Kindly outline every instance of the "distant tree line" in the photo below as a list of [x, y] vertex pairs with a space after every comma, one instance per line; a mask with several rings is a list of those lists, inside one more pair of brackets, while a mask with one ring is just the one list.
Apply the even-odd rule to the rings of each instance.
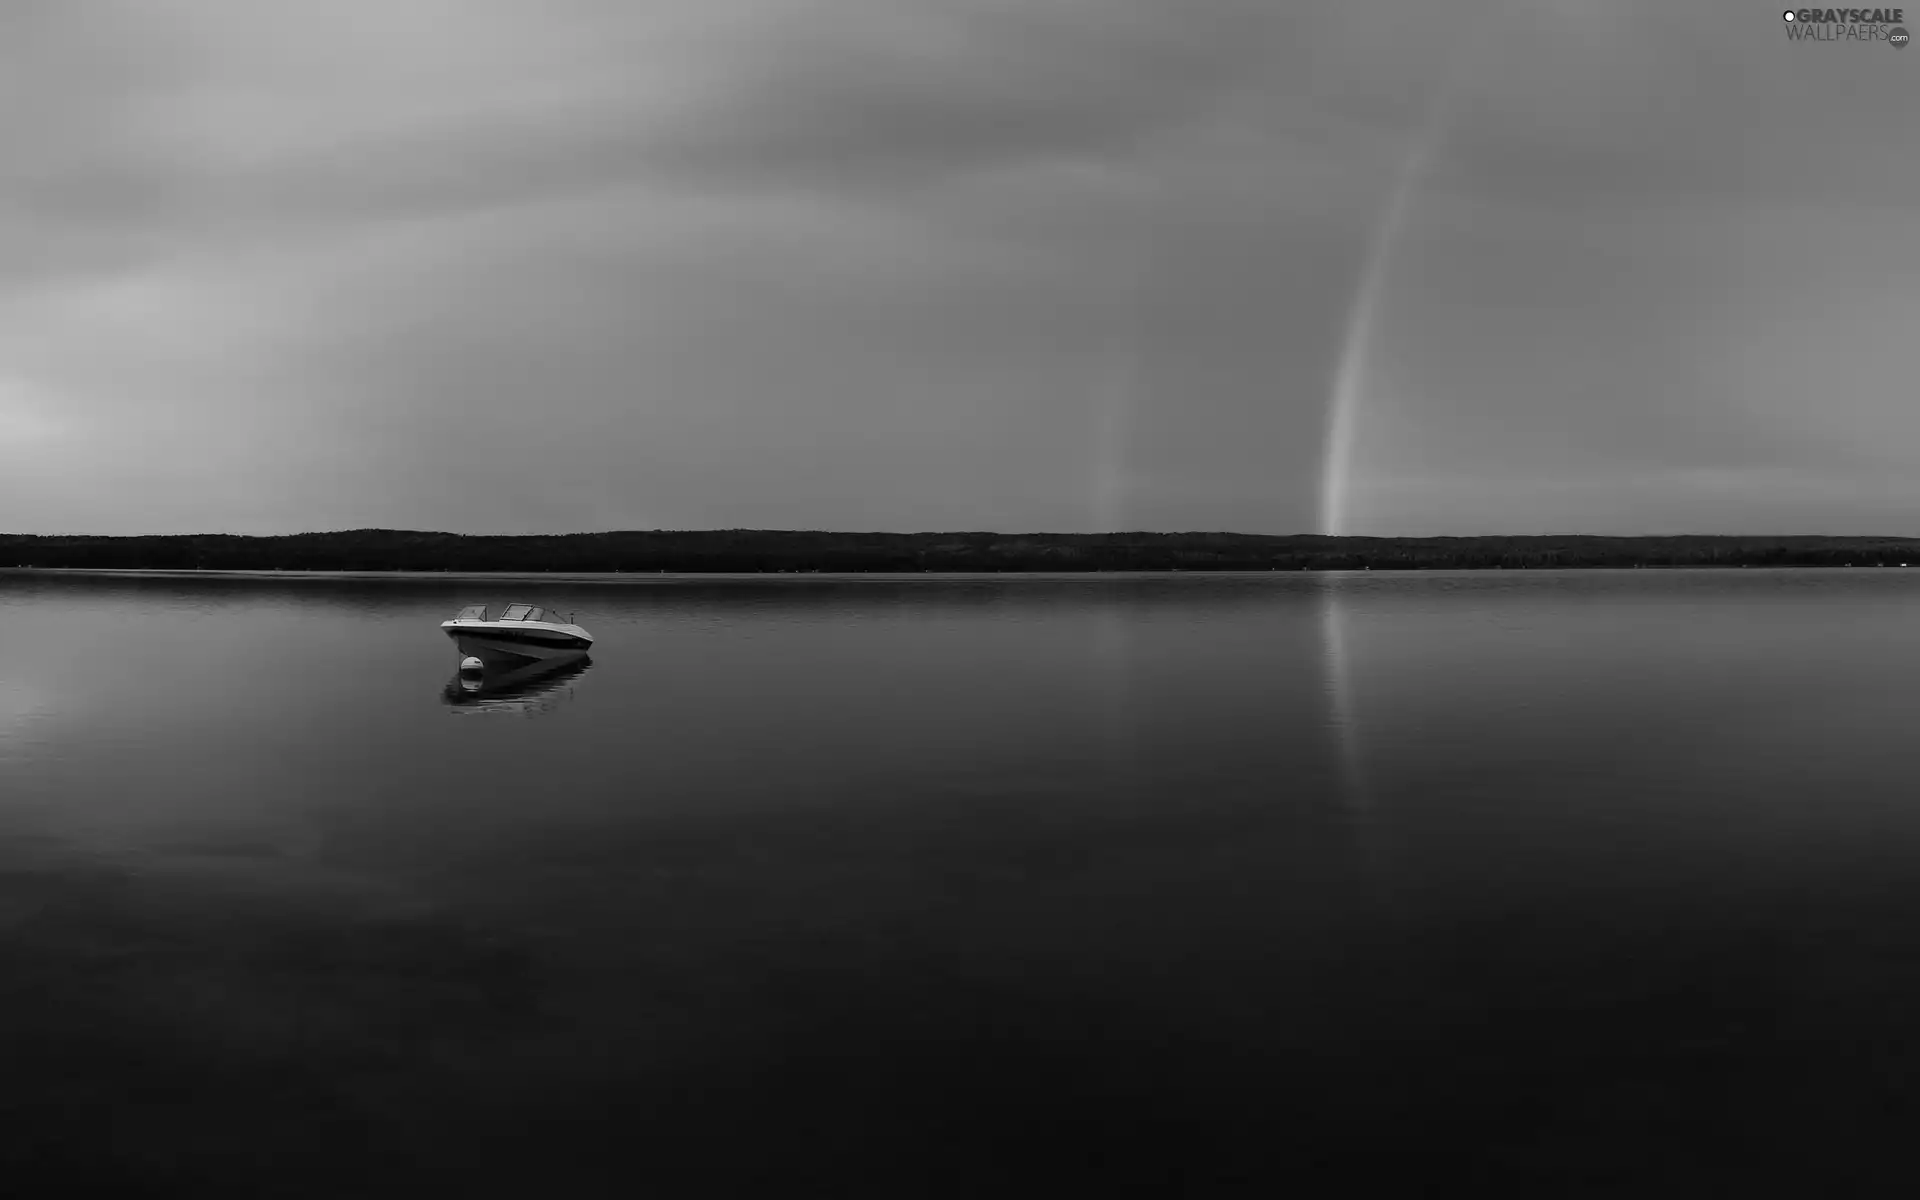
[[741, 572], [1218, 571], [1859, 566], [1920, 565], [1920, 538], [1694, 536], [1648, 537], [1573, 536], [1382, 538], [1206, 533], [1008, 534], [988, 533], [845, 533], [765, 530], [637, 531], [527, 536], [493, 536], [369, 529], [263, 537], [213, 534], [123, 537], [0, 535], [0, 565], [54, 568], [361, 571]]

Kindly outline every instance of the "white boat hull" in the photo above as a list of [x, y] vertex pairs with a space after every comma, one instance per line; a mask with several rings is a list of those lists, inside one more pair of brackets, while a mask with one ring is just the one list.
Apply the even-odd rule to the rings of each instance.
[[528, 640], [504, 640], [479, 634], [453, 633], [455, 643], [462, 655], [477, 658], [487, 665], [522, 665], [535, 661], [559, 661], [583, 656], [589, 651], [586, 647], [537, 642]]
[[481, 660], [482, 664], [503, 666], [575, 658], [590, 652], [594, 639], [585, 629], [575, 624], [548, 620], [542, 607], [519, 603], [507, 605], [497, 618], [490, 616], [486, 605], [471, 605], [440, 625], [464, 656]]

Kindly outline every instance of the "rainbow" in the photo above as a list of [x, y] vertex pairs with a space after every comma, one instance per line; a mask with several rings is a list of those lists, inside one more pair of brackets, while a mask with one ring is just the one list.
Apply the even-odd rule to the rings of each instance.
[[1368, 389], [1368, 367], [1393, 259], [1407, 227], [1414, 204], [1447, 139], [1461, 80], [1470, 78], [1476, 60], [1488, 50], [1479, 40], [1454, 41], [1445, 69], [1433, 91], [1423, 119], [1410, 138], [1396, 170], [1389, 196], [1369, 235], [1357, 286], [1348, 310], [1329, 406], [1321, 475], [1320, 526], [1325, 534], [1340, 536], [1348, 531], [1348, 506], [1359, 411]]
[[1368, 359], [1394, 252], [1402, 239], [1415, 198], [1444, 138], [1441, 104], [1436, 103], [1398, 168], [1388, 202], [1370, 234], [1357, 288], [1348, 311], [1330, 404], [1321, 476], [1320, 527], [1326, 535], [1341, 536], [1347, 529], [1346, 503], [1352, 471], [1359, 406], [1366, 392]]

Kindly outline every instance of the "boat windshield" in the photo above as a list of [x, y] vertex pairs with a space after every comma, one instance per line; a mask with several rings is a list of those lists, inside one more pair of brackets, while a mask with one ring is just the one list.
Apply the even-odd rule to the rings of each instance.
[[540, 608], [525, 604], [512, 604], [507, 607], [499, 619], [503, 621], [523, 621], [538, 622], [544, 619], [543, 612]]
[[458, 620], [466, 620], [483, 621], [487, 619], [486, 605], [480, 604], [466, 607], [460, 610], [453, 619]]

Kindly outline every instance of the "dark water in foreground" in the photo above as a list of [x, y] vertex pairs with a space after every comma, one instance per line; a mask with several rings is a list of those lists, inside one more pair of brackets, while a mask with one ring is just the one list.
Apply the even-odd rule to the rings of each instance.
[[[1349, 1194], [1378, 1181], [1561, 1195], [1723, 1194], [1762, 1182], [1834, 1195], [1904, 1178], [1920, 1063], [1919, 570], [798, 580], [652, 579], [609, 584], [0, 576], [0, 1172], [130, 1195], [387, 1196], [536, 1187], [542, 1195], [985, 1194], [1041, 1186], [1164, 1194]], [[590, 665], [518, 695], [465, 694], [435, 623], [464, 603], [513, 598], [577, 608], [600, 642]]]

